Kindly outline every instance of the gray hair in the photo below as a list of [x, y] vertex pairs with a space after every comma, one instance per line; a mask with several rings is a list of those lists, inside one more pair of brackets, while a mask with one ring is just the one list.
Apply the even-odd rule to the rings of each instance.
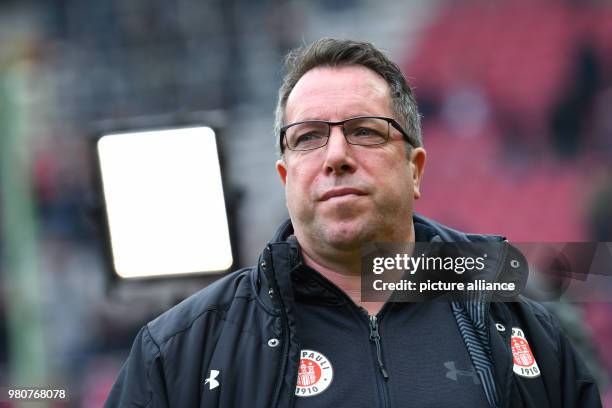
[[309, 45], [305, 45], [290, 51], [285, 58], [285, 75], [279, 91], [278, 100], [275, 112], [274, 132], [275, 132], [277, 152], [281, 157], [280, 130], [284, 123], [285, 110], [288, 97], [298, 81], [305, 73], [314, 68], [321, 66], [335, 67], [353, 65], [359, 65], [367, 67], [384, 78], [391, 90], [392, 108], [397, 116], [396, 120], [401, 124], [411, 138], [415, 146], [422, 146], [420, 118], [415, 98], [406, 80], [399, 67], [370, 43], [330, 38], [322, 38]]

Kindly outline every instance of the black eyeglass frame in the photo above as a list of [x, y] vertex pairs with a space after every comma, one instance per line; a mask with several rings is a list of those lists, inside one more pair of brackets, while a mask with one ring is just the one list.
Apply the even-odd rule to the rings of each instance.
[[[342, 126], [344, 130], [344, 124], [349, 121], [359, 119], [382, 119], [399, 131], [407, 142], [413, 147], [417, 147], [417, 145], [413, 142], [408, 134], [396, 120], [392, 118], [381, 116], [357, 116], [338, 121], [314, 120], [309, 120], [292, 123], [284, 126], [280, 128], [280, 145], [281, 153], [284, 153], [285, 148], [284, 141], [287, 129], [300, 124], [316, 122], [317, 123], [324, 123], [328, 125], [329, 129], [326, 142], [322, 145], [315, 148], [302, 150], [291, 149], [287, 143], [286, 147], [290, 150], [295, 151], [309, 151], [318, 149], [326, 146], [331, 135], [331, 126]], [[345, 132], [343, 130], [343, 134], [347, 143], [352, 145], [365, 146], [381, 146], [389, 141], [390, 134], [388, 131], [385, 141], [381, 143], [372, 145], [360, 145], [349, 141]]]

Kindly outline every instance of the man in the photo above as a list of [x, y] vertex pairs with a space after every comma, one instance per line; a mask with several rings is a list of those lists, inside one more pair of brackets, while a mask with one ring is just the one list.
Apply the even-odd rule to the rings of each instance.
[[426, 154], [421, 141], [419, 117], [414, 97], [398, 67], [369, 43], [329, 39], [322, 39], [290, 53], [276, 113], [276, 134], [281, 157], [275, 164], [285, 189], [290, 219], [284, 223], [262, 253], [257, 266], [232, 273], [158, 317], [141, 330], [107, 402], [106, 406], [189, 407], [375, 407], [434, 406], [521, 407], [600, 406], [596, 385], [550, 315], [533, 302], [487, 303], [465, 301], [396, 303], [362, 302], [360, 294], [363, 247], [371, 243], [452, 242], [493, 242], [505, 245], [502, 237], [467, 235], [412, 213], [414, 200], [419, 198]]

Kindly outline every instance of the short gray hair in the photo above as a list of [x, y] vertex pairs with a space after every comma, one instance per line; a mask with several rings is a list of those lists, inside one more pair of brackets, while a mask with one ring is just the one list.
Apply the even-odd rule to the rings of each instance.
[[281, 156], [280, 135], [280, 130], [284, 123], [285, 108], [289, 95], [301, 77], [311, 69], [321, 66], [335, 67], [340, 66], [359, 65], [367, 67], [384, 78], [391, 90], [392, 108], [397, 116], [396, 120], [401, 124], [411, 138], [415, 146], [422, 146], [422, 142], [420, 118], [416, 101], [410, 87], [397, 64], [392, 61], [370, 43], [330, 38], [322, 38], [310, 44], [299, 47], [290, 51], [285, 58], [285, 74], [279, 92], [275, 115], [274, 131], [276, 139], [277, 153]]

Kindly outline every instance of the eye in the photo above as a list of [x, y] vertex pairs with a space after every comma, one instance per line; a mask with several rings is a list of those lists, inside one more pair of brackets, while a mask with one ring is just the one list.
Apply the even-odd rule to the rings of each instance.
[[306, 143], [310, 141], [314, 141], [319, 140], [325, 136], [323, 135], [319, 132], [314, 131], [310, 131], [310, 132], [302, 134], [296, 136], [295, 143], [298, 144], [302, 143]]
[[375, 129], [366, 127], [361, 127], [354, 129], [351, 133], [352, 136], [357, 137], [366, 137], [377, 136], [381, 136], [381, 133]]
[[318, 131], [309, 131], [309, 132], [301, 134], [296, 135], [294, 141], [293, 141], [295, 146], [312, 143], [317, 143], [327, 136]]
[[388, 134], [388, 124], [386, 120], [374, 117], [369, 117], [365, 118], [356, 118], [347, 121], [345, 125], [345, 131], [350, 143], [360, 145], [376, 145], [384, 143], [386, 141]]
[[287, 139], [289, 147], [294, 150], [313, 150], [326, 144], [328, 135], [328, 128], [325, 123], [313, 122], [304, 122], [306, 123], [296, 125], [288, 130]]

